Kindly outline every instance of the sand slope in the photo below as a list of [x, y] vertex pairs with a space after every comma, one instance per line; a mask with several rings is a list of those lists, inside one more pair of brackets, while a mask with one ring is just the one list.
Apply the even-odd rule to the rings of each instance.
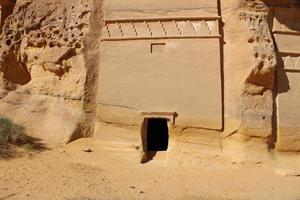
[[[68, 200], [133, 200], [137, 199], [190, 200], [256, 199], [261, 200], [300, 200], [300, 177], [275, 175], [273, 163], [245, 164], [235, 164], [217, 157], [213, 158], [201, 158], [194, 162], [189, 161], [183, 162], [184, 158], [177, 157], [169, 158], [167, 153], [158, 155], [155, 160], [143, 165], [138, 162], [139, 155], [135, 147], [124, 143], [102, 142], [91, 139], [82, 139], [63, 147], [51, 146], [53, 150], [48, 150], [8, 161], [0, 160], [0, 200], [7, 200], [19, 199]], [[83, 151], [91, 148], [92, 152], [88, 153]]]

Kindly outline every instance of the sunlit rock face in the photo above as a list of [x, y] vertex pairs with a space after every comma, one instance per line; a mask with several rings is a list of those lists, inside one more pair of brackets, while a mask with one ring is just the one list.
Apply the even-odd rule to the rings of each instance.
[[[299, 12], [299, 1], [254, 1], [241, 1], [240, 4], [241, 9], [240, 13], [240, 19], [246, 23], [249, 29], [249, 33], [247, 41], [252, 53], [251, 57], [250, 71], [243, 85], [241, 100], [241, 120], [240, 125], [232, 135], [226, 139], [224, 144], [233, 147], [232, 143], [236, 144], [236, 141], [241, 141], [245, 143], [243, 147], [247, 153], [249, 149], [262, 150], [267, 143], [270, 150], [274, 148], [280, 151], [299, 151], [299, 134], [297, 121], [299, 120], [297, 94], [295, 78], [297, 74], [296, 66], [298, 65], [299, 53]], [[238, 152], [236, 149], [229, 153]], [[232, 51], [229, 47], [227, 51]], [[291, 85], [292, 80], [295, 83]], [[291, 65], [290, 60], [293, 60]]]
[[270, 149], [281, 151], [300, 151], [300, 129], [299, 125], [300, 113], [298, 102], [298, 83], [297, 78], [300, 65], [300, 15], [300, 2], [296, 0], [264, 1], [257, 0], [189, 1], [178, 0], [157, 2], [153, 0], [130, 1], [112, 0], [103, 1], [81, 0], [72, 1], [22, 0], [17, 1], [2, 0], [1, 7], [0, 66], [0, 114], [7, 116], [26, 126], [31, 134], [46, 140], [58, 142], [68, 142], [81, 137], [92, 137], [114, 140], [122, 138], [127, 141], [136, 141], [146, 145], [145, 135], [149, 134], [146, 127], [148, 118], [167, 118], [171, 139], [175, 139], [174, 148], [188, 142], [228, 155], [252, 159], [268, 158]]
[[[1, 21], [3, 21], [2, 29], [2, 33], [0, 37], [0, 56], [1, 60], [0, 71], [2, 72], [1, 85], [1, 114], [6, 115], [28, 126], [28, 130], [43, 137], [64, 142], [70, 140], [80, 127], [85, 114], [83, 101], [87, 74], [84, 45], [85, 36], [91, 31], [90, 27], [91, 9], [92, 4], [91, 1], [79, 1], [8, 1], [2, 5], [2, 10]], [[11, 5], [13, 9], [7, 9], [7, 5]], [[9, 15], [6, 13], [10, 10]]]

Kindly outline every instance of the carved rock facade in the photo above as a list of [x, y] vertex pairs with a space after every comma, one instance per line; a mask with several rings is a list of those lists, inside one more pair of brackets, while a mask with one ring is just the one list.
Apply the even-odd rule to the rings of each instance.
[[116, 0], [104, 1], [81, 0], [71, 1], [11, 1], [1, 1], [0, 69], [1, 73], [0, 113], [26, 125], [32, 134], [44, 139], [67, 142], [82, 137], [94, 136], [100, 139], [118, 140], [122, 138], [128, 141], [142, 142], [144, 151], [147, 151], [147, 119], [166, 119], [170, 136], [170, 146], [174, 149], [182, 144], [191, 143], [209, 148], [218, 153], [224, 152], [231, 156], [238, 153], [241, 157], [258, 159], [269, 157], [269, 151], [273, 149], [280, 151], [300, 151], [298, 97], [297, 77], [300, 65], [300, 35], [300, 6], [298, 1], [287, 1], [234, 0], [214, 1], [194, 0], [187, 2], [179, 0], [174, 1], [168, 0], [161, 2], [146, 0], [137, 2]]

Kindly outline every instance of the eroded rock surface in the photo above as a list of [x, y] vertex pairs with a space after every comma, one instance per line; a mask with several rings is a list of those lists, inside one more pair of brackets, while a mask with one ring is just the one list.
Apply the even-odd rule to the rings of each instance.
[[[247, 157], [249, 152], [253, 151], [255, 159], [261, 157], [270, 157], [269, 150], [299, 151], [299, 127], [288, 122], [291, 117], [297, 121], [299, 114], [291, 114], [288, 108], [298, 109], [287, 104], [296, 100], [290, 94], [297, 96], [296, 76], [300, 50], [297, 43], [300, 31], [297, 12], [299, 11], [300, 3], [296, 0], [271, 1], [265, 0], [183, 1], [179, 0], [159, 2], [142, 0], [138, 2], [113, 0], [102, 1], [82, 0], [69, 1], [25, 0], [14, 1], [4, 0], [1, 4], [0, 69], [0, 114], [9, 116], [20, 123], [24, 123], [33, 134], [46, 139], [66, 142], [80, 137], [129, 138], [140, 141], [142, 121], [141, 113], [145, 112], [162, 117], [173, 115], [172, 124], [168, 124], [171, 132], [178, 138], [178, 142], [185, 140], [199, 145], [213, 143], [215, 149], [242, 153], [242, 157]], [[283, 8], [292, 14], [293, 18], [287, 18], [278, 11]], [[288, 87], [282, 83], [283, 78], [294, 83]], [[291, 35], [292, 40], [282, 35]], [[284, 72], [278, 72], [277, 68], [282, 68]], [[286, 51], [287, 46], [294, 51]], [[294, 68], [286, 68], [292, 64]], [[277, 111], [280, 104], [281, 112]]]
[[[1, 114], [14, 118], [28, 125], [29, 129], [34, 132], [43, 137], [52, 138], [58, 138], [68, 141], [74, 132], [78, 129], [85, 113], [83, 104], [87, 72], [84, 45], [85, 36], [90, 32], [90, 25], [91, 9], [93, 2], [87, 0], [69, 1], [17, 1], [13, 11], [10, 15], [0, 16], [6, 18], [2, 28], [3, 31], [0, 37], [0, 71], [2, 72], [1, 85]], [[2, 9], [6, 8], [6, 4], [2, 4]], [[42, 134], [36, 132], [47, 132]], [[33, 123], [36, 119], [37, 124]]]

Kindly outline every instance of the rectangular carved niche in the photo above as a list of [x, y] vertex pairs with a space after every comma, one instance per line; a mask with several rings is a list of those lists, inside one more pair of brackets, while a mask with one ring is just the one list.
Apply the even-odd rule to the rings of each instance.
[[164, 52], [166, 47], [166, 43], [151, 43], [150, 52], [153, 53], [162, 53]]

